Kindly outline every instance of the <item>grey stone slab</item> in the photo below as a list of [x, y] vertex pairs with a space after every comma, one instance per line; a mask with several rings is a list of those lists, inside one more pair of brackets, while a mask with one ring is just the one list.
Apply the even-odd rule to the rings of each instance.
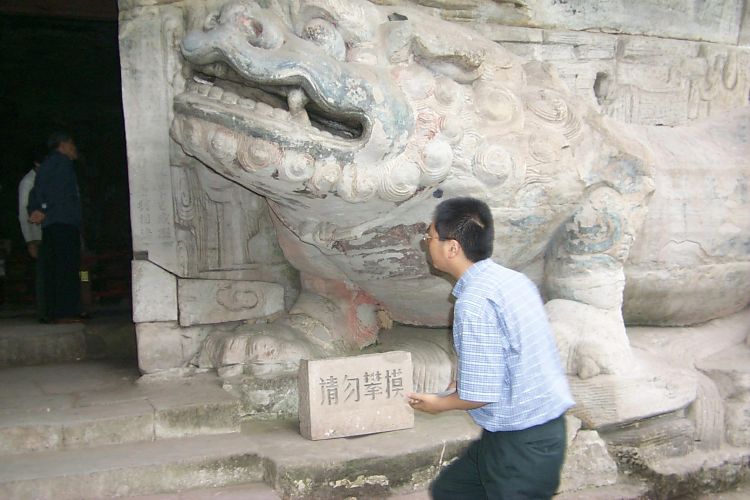
[[33, 451], [76, 448], [80, 447], [153, 440], [154, 412], [150, 404], [144, 400], [123, 403], [59, 409], [6, 411], [0, 415], [0, 435], [4, 438], [0, 443], [0, 453], [23, 453]]
[[130, 362], [120, 363], [106, 362], [98, 362], [71, 364], [58, 364], [45, 367], [40, 367], [33, 373], [33, 379], [37, 380], [40, 387], [45, 394], [68, 394], [115, 388], [131, 382], [140, 376], [136, 368]]
[[384, 498], [408, 485], [428, 483], [440, 469], [458, 455], [471, 440], [478, 437], [480, 430], [465, 412], [450, 412], [435, 416], [418, 413], [412, 428], [390, 432], [333, 440], [309, 441], [299, 434], [296, 422], [254, 422], [243, 424], [243, 432], [252, 437], [260, 453], [274, 465], [265, 478], [284, 498], [340, 498], [347, 497], [370, 498]]
[[240, 425], [239, 419], [240, 401], [231, 402], [197, 404], [160, 410], [155, 413], [154, 432], [157, 439], [164, 439], [187, 436], [214, 434], [220, 434], [239, 431]]
[[301, 360], [299, 371], [299, 409], [300, 431], [306, 438], [314, 440], [359, 435], [408, 428], [414, 426], [414, 413], [405, 396], [413, 390], [411, 353], [403, 351], [391, 351], [383, 353], [319, 360]]
[[[11, 400], [18, 397], [30, 395], [44, 395], [38, 384], [34, 381], [22, 376], [22, 372], [17, 372], [18, 369], [2, 369], [0, 372], [0, 401], [6, 399]], [[0, 408], [6, 408], [1, 403]]]
[[[62, 436], [63, 432], [61, 424], [52, 424], [50, 425], [14, 425], [8, 426], [4, 425], [0, 426], [0, 454], [42, 451], [49, 450], [59, 449], [63, 440]], [[7, 457], [3, 457], [3, 460], [11, 460]]]
[[634, 481], [623, 483], [618, 482], [618, 484], [614, 485], [563, 492], [555, 496], [555, 500], [611, 500], [615, 499], [622, 500], [641, 500], [648, 497], [648, 485]]
[[198, 324], [209, 324], [243, 320], [267, 318], [284, 310], [284, 288], [277, 283], [236, 281], [229, 280], [179, 279], [178, 284], [179, 321], [181, 326], [188, 326]]
[[[235, 432], [239, 429], [240, 401], [223, 389], [215, 373], [205, 373], [183, 378], [154, 382], [134, 383], [133, 367], [89, 362], [83, 364], [40, 367], [37, 374], [23, 368], [12, 369], [16, 377], [5, 374], [7, 405], [0, 409], [0, 436], [4, 437], [0, 452], [14, 453], [152, 440], [183, 436]], [[47, 395], [40, 387], [59, 392], [66, 390], [68, 394]], [[6, 389], [15, 386], [15, 391]], [[23, 390], [31, 391], [23, 395]]]
[[643, 465], [646, 467], [652, 488], [653, 496], [657, 498], [677, 498], [724, 490], [747, 478], [750, 473], [750, 456], [747, 448], [738, 448], [726, 446], [717, 450], [707, 451], [697, 451], [685, 456], [664, 458], [645, 461]]
[[170, 493], [132, 497], [127, 497], [122, 500], [203, 500], [207, 498], [222, 500], [279, 500], [281, 497], [270, 487], [262, 483], [254, 483], [208, 489], [203, 488], [199, 489], [193, 489], [176, 493]]
[[154, 432], [154, 416], [153, 411], [129, 415], [121, 415], [105, 418], [68, 423], [62, 428], [63, 444], [63, 449], [69, 449], [135, 442], [148, 441], [155, 439]]
[[122, 87], [123, 107], [128, 110], [138, 109], [137, 113], [126, 112], [125, 127], [128, 143], [128, 166], [131, 192], [133, 200], [130, 206], [134, 252], [146, 252], [149, 260], [172, 272], [180, 268], [177, 255], [169, 162], [169, 130], [171, 98], [168, 81], [170, 77], [163, 67], [168, 65], [167, 44], [163, 43], [162, 27], [168, 23], [168, 12], [147, 7], [138, 11], [138, 16], [123, 14], [123, 30], [119, 37], [122, 66]]
[[177, 322], [156, 322], [152, 323], [137, 323], [136, 328], [138, 347], [138, 363], [141, 370], [145, 373], [150, 373], [184, 366], [187, 361], [183, 353], [181, 332]]
[[174, 390], [175, 384], [164, 383], [142, 384], [142, 388], [155, 412], [154, 431], [157, 439], [161, 439], [193, 435], [226, 433], [239, 431], [240, 400], [226, 391], [219, 385], [215, 374], [200, 374], [194, 377], [179, 381], [179, 390]]
[[0, 398], [0, 419], [6, 411], [16, 411], [20, 410], [27, 411], [46, 411], [72, 407], [75, 401], [75, 396], [68, 394], [59, 395], [31, 394], [26, 394], [15, 397]]
[[105, 498], [235, 484], [262, 479], [263, 470], [259, 457], [252, 452], [251, 442], [242, 435], [226, 435], [123, 445], [100, 446], [94, 449], [36, 453], [15, 456], [0, 469], [0, 498], [51, 498], [60, 499]]
[[[417, 414], [413, 428], [338, 440], [310, 441], [300, 435], [296, 421], [245, 422], [242, 433], [97, 447], [93, 449], [23, 454], [4, 462], [0, 470], [0, 498], [101, 498], [142, 496], [156, 500], [206, 498], [396, 498], [406, 500], [420, 500], [428, 498], [424, 489], [441, 468], [450, 462], [481, 431], [464, 411], [437, 415]], [[648, 488], [618, 479], [618, 485], [563, 493], [559, 498], [574, 499], [642, 498]], [[265, 480], [267, 485], [246, 486], [248, 482]], [[729, 459], [737, 464], [742, 454]]]
[[86, 346], [83, 326], [79, 325], [18, 325], [12, 328], [3, 329], [0, 335], [0, 367], [9, 367], [35, 365], [53, 362], [68, 362], [83, 359], [86, 355]]
[[146, 322], [177, 321], [178, 317], [177, 300], [177, 281], [176, 276], [150, 262], [137, 260], [132, 262], [133, 302], [133, 320], [137, 323]]

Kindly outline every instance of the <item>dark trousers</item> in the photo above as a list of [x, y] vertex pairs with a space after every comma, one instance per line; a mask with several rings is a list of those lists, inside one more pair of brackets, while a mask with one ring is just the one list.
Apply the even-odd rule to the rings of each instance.
[[44, 321], [48, 320], [47, 316], [46, 299], [44, 289], [44, 259], [43, 255], [44, 249], [42, 244], [39, 244], [37, 250], [37, 256], [35, 266], [35, 293], [38, 319]]
[[80, 279], [79, 275], [81, 255], [80, 238], [79, 230], [76, 226], [65, 224], [52, 224], [43, 228], [43, 234], [42, 245], [44, 249], [42, 256], [43, 262], [44, 292], [48, 319], [53, 320], [64, 318], [78, 317], [80, 313]]
[[434, 500], [478, 499], [507, 500], [550, 499], [559, 487], [561, 468], [565, 457], [566, 441], [565, 420], [564, 415], [544, 424], [519, 431], [499, 432], [483, 431], [481, 438], [473, 442], [462, 456], [443, 470], [429, 488]]

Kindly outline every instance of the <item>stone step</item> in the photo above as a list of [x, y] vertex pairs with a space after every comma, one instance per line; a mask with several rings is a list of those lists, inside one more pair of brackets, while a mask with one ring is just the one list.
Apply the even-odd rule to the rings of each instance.
[[241, 433], [223, 434], [94, 447], [84, 449], [18, 454], [4, 457], [0, 473], [0, 498], [17, 499], [35, 498], [84, 499], [171, 493], [196, 488], [215, 488], [263, 481], [282, 498], [342, 498], [351, 497], [386, 498], [405, 486], [417, 488], [426, 486], [440, 466], [448, 462], [479, 432], [465, 413], [454, 412], [438, 416], [418, 415], [415, 428], [365, 436], [318, 441], [305, 440], [300, 434], [298, 421], [245, 422]]
[[703, 494], [708, 494], [730, 490], [740, 484], [750, 476], [750, 450], [746, 448], [738, 448], [724, 445], [721, 449], [710, 451], [694, 451], [684, 456], [666, 457], [657, 459], [640, 457], [632, 448], [633, 455], [625, 456], [626, 450], [619, 450], [618, 463], [648, 483], [650, 496], [654, 498], [674, 498], [693, 497]]
[[682, 457], [670, 457], [649, 464], [649, 481], [653, 486], [653, 491], [661, 498], [674, 498], [691, 494], [725, 491], [737, 485], [750, 474], [750, 451], [746, 448], [736, 448], [727, 446], [719, 450], [713, 451], [698, 451]]
[[214, 487], [262, 480], [264, 470], [261, 458], [254, 451], [248, 437], [236, 433], [160, 440], [154, 442], [113, 445], [76, 450], [19, 454], [4, 458], [0, 473], [0, 499], [82, 499], [107, 498], [128, 495], [160, 493], [200, 487]]
[[576, 491], [564, 492], [554, 496], [554, 500], [644, 500], [650, 498], [649, 494], [648, 486], [644, 484], [636, 482], [628, 478], [622, 478], [617, 484], [593, 488], [588, 488]]
[[70, 450], [85, 447], [158, 440], [186, 436], [235, 432], [239, 431], [240, 401], [222, 389], [215, 374], [204, 373], [178, 380], [147, 383], [140, 382], [138, 370], [128, 364], [113, 369], [112, 362], [85, 362], [83, 363], [0, 369], [0, 455], [59, 450]]
[[[142, 495], [127, 497], [122, 497], [121, 500], [204, 500], [210, 498], [224, 500], [280, 500], [281, 498], [274, 490], [265, 484], [260, 482], [257, 482], [213, 488], [200, 488], [180, 491], [172, 493], [165, 493], [146, 495]], [[425, 494], [424, 500], [429, 500]]]
[[136, 337], [131, 311], [117, 308], [97, 310], [93, 318], [84, 323], [64, 324], [43, 324], [34, 319], [32, 315], [23, 315], [11, 318], [0, 318], [0, 368], [65, 363], [89, 359], [130, 359], [135, 361], [137, 356]]
[[83, 324], [71, 324], [51, 325], [41, 324], [28, 320], [24, 321], [16, 320], [5, 322], [0, 333], [0, 368], [5, 367], [38, 365], [59, 362], [70, 362], [84, 359], [86, 355], [86, 342]]

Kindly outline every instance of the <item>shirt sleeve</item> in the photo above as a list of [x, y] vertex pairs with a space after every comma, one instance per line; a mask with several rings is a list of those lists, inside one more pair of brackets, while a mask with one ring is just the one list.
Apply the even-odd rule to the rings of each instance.
[[31, 197], [32, 187], [32, 183], [28, 181], [28, 178], [24, 178], [18, 186], [18, 222], [21, 226], [21, 231], [24, 241], [28, 242], [36, 239], [34, 236], [30, 221], [29, 220], [29, 212], [26, 207], [29, 205], [29, 200]]
[[454, 320], [454, 339], [458, 356], [457, 379], [457, 387], [460, 398], [464, 400], [487, 403], [499, 401], [505, 378], [506, 365], [503, 355], [501, 325], [489, 318], [469, 317], [461, 317]]

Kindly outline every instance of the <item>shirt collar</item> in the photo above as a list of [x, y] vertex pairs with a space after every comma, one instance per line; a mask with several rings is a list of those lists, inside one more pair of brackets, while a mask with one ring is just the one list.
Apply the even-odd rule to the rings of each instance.
[[452, 293], [453, 297], [459, 298], [468, 282], [475, 276], [483, 272], [490, 264], [493, 261], [489, 258], [477, 262], [471, 265], [464, 273], [454, 286]]

